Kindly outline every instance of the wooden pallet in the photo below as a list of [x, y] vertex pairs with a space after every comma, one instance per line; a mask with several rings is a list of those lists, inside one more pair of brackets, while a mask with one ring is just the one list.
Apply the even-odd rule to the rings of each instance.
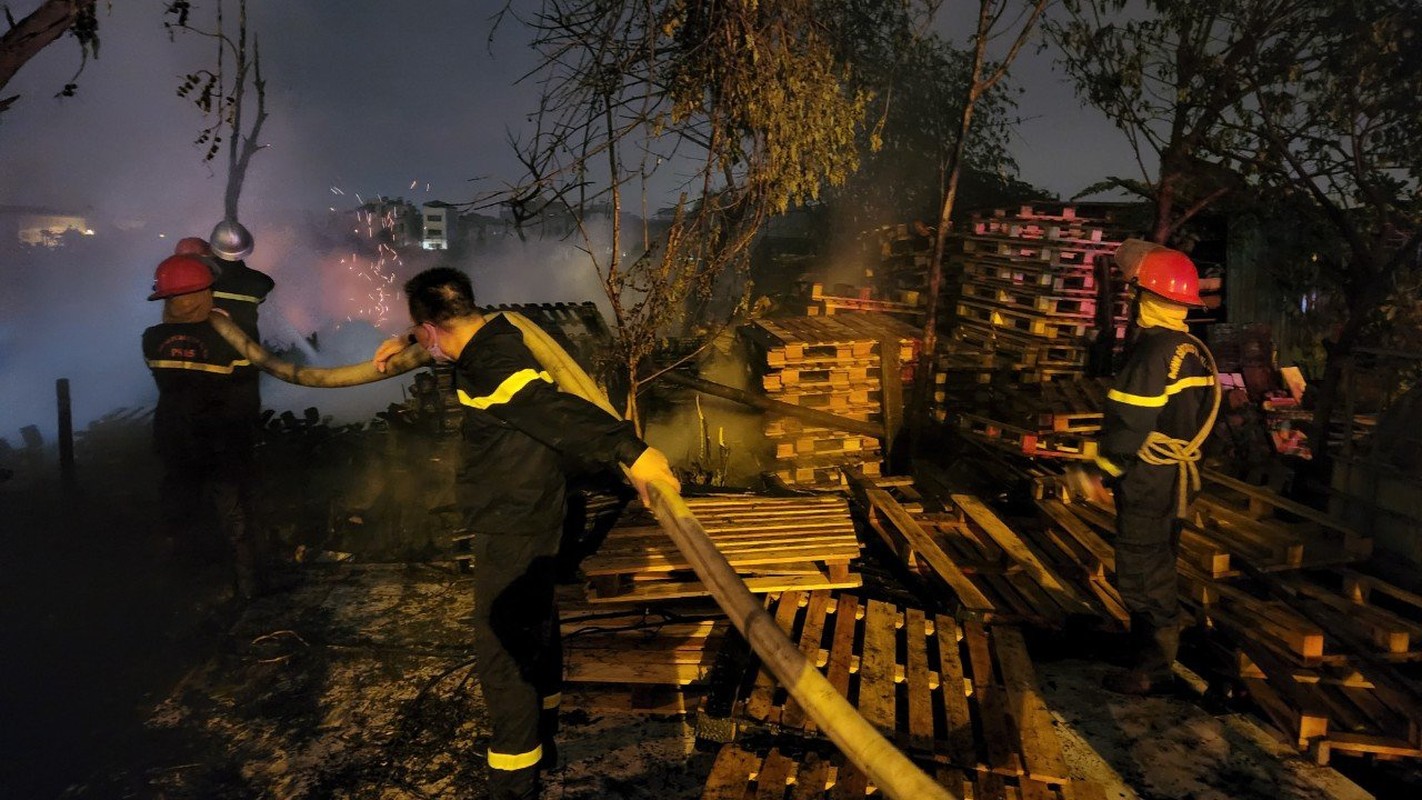
[[966, 619], [1024, 622], [1060, 628], [1068, 618], [1080, 616], [1112, 617], [1116, 614], [1094, 602], [1088, 594], [1058, 573], [1059, 562], [1051, 562], [1042, 556], [1044, 549], [1012, 529], [974, 495], [950, 494], [948, 512], [913, 513], [888, 494], [855, 478], [854, 489], [871, 528], [910, 569], [927, 577], [931, 585], [943, 587], [961, 606], [959, 613]]
[[[861, 585], [860, 576], [850, 571], [849, 562], [858, 556], [859, 546], [846, 501], [837, 497], [771, 498], [742, 495], [687, 499], [687, 504], [701, 522], [712, 541], [755, 593], [791, 588], [841, 588]], [[639, 517], [612, 529], [598, 552], [584, 561], [581, 567], [592, 583], [588, 600], [599, 603], [638, 602], [649, 600], [705, 596], [709, 594], [673, 542], [649, 518]]]
[[862, 364], [840, 366], [788, 367], [762, 375], [762, 386], [769, 393], [801, 387], [827, 391], [841, 391], [851, 388], [878, 389], [880, 380], [877, 368]]
[[801, 435], [779, 439], [772, 439], [775, 459], [793, 459], [799, 457], [813, 455], [855, 455], [877, 460], [879, 451], [879, 438], [858, 435], [830, 435], [819, 433], [805, 433]]
[[999, 304], [1028, 312], [1057, 316], [1095, 318], [1096, 302], [1094, 293], [1082, 292], [1069, 296], [1055, 296], [1038, 292], [1028, 288], [1008, 287], [988, 284], [964, 283], [962, 287], [962, 295], [977, 300]]
[[[864, 773], [837, 753], [827, 754], [772, 748], [752, 750], [733, 743], [722, 746], [718, 753], [701, 796], [702, 800], [860, 800], [886, 797]], [[984, 800], [1104, 800], [1104, 792], [1099, 785], [1082, 781], [1054, 782], [961, 770], [941, 765], [925, 764], [924, 769], [954, 796]]]
[[1071, 460], [1093, 460], [1098, 452], [1096, 440], [1088, 436], [1067, 431], [1042, 433], [1036, 430], [1020, 427], [972, 414], [960, 413], [958, 417], [958, 426], [965, 433], [993, 445], [1026, 455]]
[[1206, 491], [1220, 508], [1226, 508], [1239, 516], [1258, 521], [1285, 519], [1290, 528], [1296, 532], [1307, 534], [1318, 534], [1320, 538], [1335, 542], [1338, 548], [1338, 555], [1347, 560], [1357, 560], [1368, 557], [1372, 551], [1372, 540], [1334, 516], [1283, 497], [1265, 487], [1255, 486], [1211, 470], [1205, 470]]
[[954, 262], [961, 266], [965, 279], [1008, 288], [1036, 287], [1044, 291], [1063, 292], [1095, 291], [1097, 284], [1095, 268], [1091, 266], [1056, 266], [1034, 262], [1025, 263], [1009, 259], [998, 259], [973, 253], [973, 259]]
[[777, 466], [771, 470], [771, 474], [787, 484], [803, 486], [828, 487], [837, 487], [845, 485], [843, 470], [848, 467], [853, 468], [868, 476], [875, 477], [880, 476], [882, 467], [880, 461], [873, 457], [857, 456], [816, 456], [798, 458], [790, 463]]
[[1079, 339], [1087, 335], [1092, 326], [1089, 320], [1044, 315], [1010, 308], [996, 304], [987, 304], [961, 299], [956, 307], [960, 319], [970, 320], [1000, 330], [1049, 339]]
[[[786, 318], [759, 320], [741, 329], [745, 336], [762, 351], [769, 367], [781, 367], [792, 364], [863, 361], [877, 363], [879, 339], [864, 329], [861, 323], [846, 323], [845, 318], [866, 315], [835, 315], [837, 316]], [[914, 340], [901, 338], [899, 342], [901, 360], [909, 361], [914, 357]], [[892, 329], [891, 322], [880, 322], [887, 329]]]
[[[842, 696], [854, 704], [864, 718], [907, 752], [959, 767], [1054, 782], [1069, 781], [1069, 774], [1020, 632], [1011, 626], [964, 622], [874, 600], [864, 601], [847, 594], [785, 592], [768, 603], [778, 623]], [[736, 712], [743, 720], [779, 730], [814, 734], [819, 729], [768, 670], [756, 671], [749, 690]]]

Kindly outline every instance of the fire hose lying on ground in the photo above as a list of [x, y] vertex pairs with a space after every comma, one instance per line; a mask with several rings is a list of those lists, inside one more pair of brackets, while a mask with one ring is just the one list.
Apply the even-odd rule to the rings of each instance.
[[[958, 795], [932, 780], [860, 715], [788, 638], [710, 540], [703, 528], [672, 484], [653, 481], [649, 489], [653, 514], [720, 606], [765, 665], [850, 761], [867, 775], [883, 793], [894, 800], [958, 800]], [[303, 386], [328, 388], [356, 386], [388, 378], [431, 363], [433, 359], [418, 344], [408, 347], [388, 361], [386, 373], [377, 371], [371, 362], [332, 368], [299, 367], [279, 360], [249, 338], [227, 317], [215, 313], [209, 319], [218, 332], [251, 362], [281, 380]], [[620, 419], [598, 386], [551, 336], [525, 317], [514, 312], [500, 312], [522, 331], [525, 344], [562, 391], [580, 396]]]

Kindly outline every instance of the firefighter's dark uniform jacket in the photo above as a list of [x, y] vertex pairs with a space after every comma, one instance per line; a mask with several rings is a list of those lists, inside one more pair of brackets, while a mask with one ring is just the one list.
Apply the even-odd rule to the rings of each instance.
[[564, 512], [564, 453], [590, 462], [632, 464], [647, 447], [627, 424], [581, 398], [560, 392], [527, 348], [518, 329], [500, 314], [478, 330], [456, 362], [456, 384], [459, 400], [465, 411], [462, 427], [465, 459], [457, 474], [457, 496], [476, 532], [529, 536], [561, 527]]
[[258, 327], [258, 309], [275, 286], [274, 280], [264, 273], [246, 266], [243, 261], [225, 261], [214, 258], [209, 261], [213, 269], [214, 281], [212, 286], [214, 307], [225, 312], [252, 341], [261, 343]]
[[154, 418], [155, 445], [161, 456], [178, 460], [203, 462], [232, 457], [245, 459], [254, 442], [253, 417], [250, 410], [254, 402], [255, 384], [234, 380], [234, 373], [251, 366], [206, 322], [165, 323], [148, 328], [142, 336], [144, 356], [160, 391]]
[[[226, 261], [213, 257], [209, 261], [213, 269], [214, 281], [212, 288], [214, 307], [226, 313], [253, 342], [262, 343], [258, 325], [259, 308], [275, 285], [274, 280], [264, 273], [246, 266], [243, 261]], [[247, 396], [250, 401], [248, 411], [254, 420], [259, 417], [261, 410], [259, 383], [261, 370], [254, 365], [249, 364], [238, 369], [235, 376], [239, 382], [250, 384]]]
[[478, 672], [494, 728], [489, 744], [489, 797], [499, 800], [537, 798], [539, 768], [552, 760], [561, 682], [562, 656], [553, 591], [564, 512], [564, 464], [572, 459], [631, 465], [647, 447], [628, 425], [580, 397], [560, 392], [525, 345], [520, 330], [502, 316], [492, 316], [474, 335], [456, 360], [456, 389], [465, 413], [462, 428], [464, 459], [457, 472], [456, 495], [474, 535], [474, 633]]
[[1137, 639], [1138, 668], [1157, 675], [1167, 673], [1178, 648], [1178, 613], [1176, 554], [1181, 526], [1178, 487], [1183, 475], [1177, 463], [1148, 463], [1140, 457], [1141, 448], [1153, 434], [1185, 442], [1193, 441], [1212, 414], [1215, 377], [1200, 341], [1182, 331], [1153, 326], [1141, 328], [1112, 389], [1108, 392], [1096, 464], [1112, 477], [1117, 511], [1117, 579], [1123, 602], [1132, 616], [1132, 634]]

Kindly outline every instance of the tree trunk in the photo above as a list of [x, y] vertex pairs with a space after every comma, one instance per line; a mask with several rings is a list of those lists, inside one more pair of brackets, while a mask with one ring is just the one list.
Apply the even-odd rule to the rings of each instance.
[[[7, 31], [0, 39], [0, 89], [4, 88], [22, 66], [44, 48], [59, 38], [70, 29], [82, 10], [93, 5], [96, 0], [47, 0]], [[1, 112], [17, 99], [16, 95], [0, 99]]]

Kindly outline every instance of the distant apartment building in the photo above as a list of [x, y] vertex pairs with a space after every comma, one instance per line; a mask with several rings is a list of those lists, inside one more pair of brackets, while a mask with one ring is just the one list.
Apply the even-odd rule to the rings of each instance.
[[420, 210], [402, 197], [392, 198], [381, 197], [377, 200], [367, 202], [358, 209], [359, 222], [367, 227], [372, 235], [378, 235], [382, 238], [388, 237], [390, 244], [396, 247], [423, 245], [424, 217]]
[[454, 207], [442, 201], [432, 201], [423, 204], [421, 211], [423, 227], [421, 247], [427, 250], [448, 250], [457, 239], [458, 213]]

